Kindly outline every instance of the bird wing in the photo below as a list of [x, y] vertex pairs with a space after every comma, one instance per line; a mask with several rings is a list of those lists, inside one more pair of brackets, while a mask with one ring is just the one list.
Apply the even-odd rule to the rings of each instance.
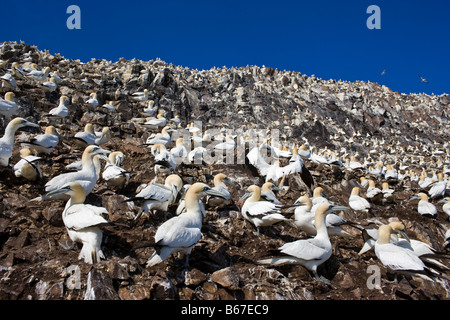
[[155, 235], [155, 243], [162, 245], [173, 247], [189, 247], [195, 244], [200, 239], [201, 235], [201, 229], [195, 226], [190, 226], [185, 224], [185, 220], [182, 215], [180, 215], [168, 220], [161, 225], [158, 229]]
[[286, 243], [279, 249], [282, 253], [306, 260], [320, 260], [329, 253], [330, 248], [326, 248], [321, 246], [318, 246], [315, 242], [313, 237], [309, 239], [302, 239], [292, 242]]
[[248, 215], [253, 217], [257, 217], [261, 218], [269, 214], [278, 213], [280, 212], [280, 207], [273, 203], [266, 201], [258, 201], [248, 208], [247, 211]]
[[163, 202], [164, 201], [168, 201], [172, 195], [172, 191], [163, 185], [155, 183], [149, 185], [136, 195], [136, 198], [143, 198], [147, 200], [155, 200]]
[[379, 260], [387, 267], [394, 270], [424, 270], [424, 265], [422, 261], [414, 254], [412, 250], [404, 249], [397, 245], [391, 243], [380, 245], [379, 246], [376, 242], [375, 247], [375, 252]]
[[285, 175], [287, 175], [295, 173], [300, 173], [302, 172], [303, 162], [300, 158], [294, 161], [290, 161], [289, 164], [283, 167], [282, 167], [284, 176]]
[[109, 222], [100, 215], [97, 214], [97, 210], [93, 210], [92, 206], [87, 206], [83, 204], [76, 204], [67, 209], [66, 214], [63, 220], [65, 225], [68, 229], [77, 230], [75, 231], [81, 230], [85, 228], [96, 226], [109, 223]]
[[250, 164], [257, 168], [262, 176], [266, 176], [270, 166], [264, 159], [261, 155], [258, 147], [254, 147], [247, 155], [248, 161], [249, 159]]

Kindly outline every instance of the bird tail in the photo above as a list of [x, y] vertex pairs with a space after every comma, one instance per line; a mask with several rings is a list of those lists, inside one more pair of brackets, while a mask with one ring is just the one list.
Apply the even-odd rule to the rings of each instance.
[[173, 248], [167, 247], [162, 247], [158, 252], [156, 249], [152, 256], [148, 259], [146, 266], [147, 267], [151, 267], [163, 261], [169, 257], [173, 250]]
[[101, 249], [94, 246], [89, 246], [91, 245], [84, 244], [81, 250], [78, 259], [83, 259], [86, 263], [90, 264], [94, 264], [100, 261], [100, 259], [104, 259], [105, 257]]

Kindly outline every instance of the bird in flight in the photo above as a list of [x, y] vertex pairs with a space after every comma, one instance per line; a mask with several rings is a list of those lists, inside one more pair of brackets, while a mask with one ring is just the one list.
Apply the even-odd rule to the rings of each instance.
[[419, 75], [419, 76], [421, 80], [421, 82], [429, 83], [428, 82], [426, 79]]
[[382, 76], [386, 73], [386, 69], [384, 69], [380, 75], [381, 76]]

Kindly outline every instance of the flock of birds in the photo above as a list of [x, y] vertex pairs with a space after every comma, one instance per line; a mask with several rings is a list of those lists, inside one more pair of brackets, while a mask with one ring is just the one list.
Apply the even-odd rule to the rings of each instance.
[[[328, 281], [317, 273], [317, 268], [331, 257], [332, 251], [331, 237], [353, 237], [343, 226], [355, 228], [364, 236], [364, 245], [359, 255], [373, 249], [380, 262], [391, 270], [432, 278], [446, 276], [429, 266], [450, 270], [438, 260], [447, 256], [424, 242], [408, 238], [404, 224], [395, 219], [373, 230], [362, 228], [360, 224], [343, 218], [343, 211], [354, 210], [357, 219], [371, 216], [371, 203], [388, 201], [395, 196], [395, 190], [389, 187], [403, 181], [416, 181], [423, 191], [409, 200], [419, 199], [416, 213], [435, 218], [440, 210], [450, 217], [449, 144], [445, 144], [442, 149], [392, 146], [395, 155], [389, 157], [370, 151], [364, 159], [357, 154], [350, 155], [347, 151], [336, 151], [314, 148], [307, 140], [286, 142], [274, 147], [270, 138], [259, 140], [247, 132], [237, 135], [227, 129], [214, 136], [190, 123], [184, 125], [178, 116], [168, 119], [165, 110], [156, 108], [147, 89], [129, 95], [128, 99], [141, 106], [145, 119], [138, 123], [151, 133], [145, 143], [154, 165], [155, 179], [137, 188], [135, 196], [126, 200], [139, 204], [139, 212], [133, 219], [134, 224], [146, 214], [150, 220], [154, 211], [166, 212], [166, 221], [157, 228], [153, 243], [154, 253], [148, 258], [147, 268], [160, 263], [176, 252], [185, 252], [187, 265], [191, 249], [202, 237], [202, 220], [206, 213], [205, 204], [211, 209], [233, 202], [229, 188], [241, 187], [236, 181], [222, 173], [215, 174], [213, 186], [200, 182], [185, 184], [177, 169], [184, 163], [203, 165], [208, 152], [219, 154], [235, 153], [239, 143], [245, 145], [246, 162], [266, 181], [261, 187], [255, 184], [247, 187], [239, 200], [241, 217], [256, 228], [255, 236], [260, 236], [261, 228], [271, 227], [279, 223], [292, 222], [310, 237], [286, 243], [279, 248], [280, 255], [258, 260], [260, 264], [278, 265], [283, 264], [300, 264], [312, 272], [318, 281]], [[111, 131], [107, 126], [100, 132], [95, 132], [93, 124], [88, 123], [83, 130], [73, 136], [74, 148], [82, 151], [81, 159], [67, 166], [68, 171], [49, 178], [45, 186], [45, 192], [32, 201], [64, 200], [66, 204], [62, 213], [62, 218], [71, 242], [61, 243], [64, 248], [72, 250], [77, 242], [83, 244], [78, 258], [92, 264], [106, 258], [102, 250], [102, 226], [110, 224], [106, 208], [84, 203], [101, 178], [113, 189], [120, 190], [128, 184], [131, 173], [121, 167], [125, 158], [124, 152], [107, 150], [104, 146], [112, 139]], [[23, 137], [18, 142], [15, 138], [17, 130], [26, 127], [42, 128], [37, 124], [16, 116], [21, 107], [15, 98], [15, 92], [22, 90], [16, 80], [18, 78], [47, 92], [58, 92], [58, 85], [62, 80], [57, 70], [32, 68], [26, 70], [17, 62], [13, 62], [2, 77], [3, 87], [9, 90], [0, 101], [0, 113], [7, 124], [0, 140], [0, 165], [4, 170], [12, 170], [16, 177], [30, 182], [44, 178], [39, 165], [61, 144], [60, 125], [70, 118], [70, 98], [61, 94], [58, 105], [43, 116], [51, 120], [44, 133]], [[361, 177], [344, 206], [328, 200], [320, 186], [315, 186], [313, 177], [308, 168], [309, 163], [338, 167], [343, 171], [358, 172]], [[303, 193], [293, 204], [281, 204], [276, 193], [288, 188], [283, 181], [295, 176], [301, 183]], [[95, 92], [85, 102], [85, 108], [95, 111], [116, 112], [112, 105], [100, 105]], [[426, 165], [422, 152], [432, 152], [435, 156], [434, 170], [430, 172]], [[13, 152], [20, 143], [20, 160], [11, 164]], [[167, 218], [168, 207], [177, 205], [176, 215]], [[380, 189], [376, 186], [375, 179], [385, 181]], [[215, 142], [209, 150], [205, 145], [206, 140]], [[407, 155], [420, 154], [412, 161]], [[450, 230], [446, 235], [446, 241], [450, 239]], [[348, 140], [359, 139], [357, 134]], [[414, 168], [423, 168], [418, 173]]]

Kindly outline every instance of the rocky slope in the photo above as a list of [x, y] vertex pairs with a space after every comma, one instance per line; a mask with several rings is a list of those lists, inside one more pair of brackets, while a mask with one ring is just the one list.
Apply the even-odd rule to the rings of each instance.
[[[230, 189], [233, 201], [227, 206], [208, 209], [204, 221], [202, 238], [193, 249], [188, 269], [183, 268], [184, 257], [174, 257], [152, 268], [144, 268], [153, 248], [134, 248], [151, 240], [164, 218], [162, 213], [144, 217], [133, 227], [131, 222], [138, 209], [122, 201], [137, 194], [135, 188], [154, 179], [153, 157], [143, 143], [153, 131], [142, 126], [141, 111], [148, 103], [130, 100], [131, 93], [148, 89], [155, 108], [166, 110], [166, 119], [179, 114], [183, 127], [194, 121], [202, 122], [203, 129], [278, 129], [281, 142], [308, 143], [318, 151], [335, 150], [340, 156], [357, 155], [359, 161], [378, 159], [385, 163], [401, 161], [420, 174], [425, 165], [427, 170], [444, 171], [449, 159], [449, 125], [450, 99], [449, 95], [401, 94], [377, 83], [334, 81], [266, 67], [217, 68], [199, 71], [173, 65], [160, 60], [146, 61], [122, 59], [116, 62], [93, 60], [86, 63], [66, 59], [23, 43], [3, 43], [0, 58], [6, 62], [0, 69], [3, 76], [15, 61], [23, 66], [36, 62], [38, 70], [47, 66], [63, 78], [55, 92], [44, 92], [40, 84], [26, 79], [17, 79], [16, 89], [2, 88], [1, 95], [13, 90], [21, 107], [18, 114], [44, 127], [50, 123], [43, 115], [57, 105], [61, 95], [69, 96], [70, 120], [57, 126], [63, 142], [42, 161], [43, 180], [28, 182], [15, 177], [10, 168], [2, 169], [0, 181], [0, 299], [72, 299], [188, 299], [192, 300], [239, 299], [319, 299], [448, 299], [448, 282], [444, 280], [427, 281], [420, 278], [395, 277], [379, 262], [373, 251], [359, 257], [363, 241], [359, 229], [347, 228], [355, 237], [348, 239], [332, 237], [333, 255], [319, 270], [330, 281], [330, 285], [317, 281], [301, 266], [270, 267], [258, 265], [255, 261], [272, 255], [283, 243], [307, 237], [290, 223], [281, 223], [266, 229], [258, 236], [253, 227], [240, 216], [238, 199], [250, 184], [262, 185], [264, 180], [247, 164], [183, 165], [176, 170], [186, 184], [201, 180], [211, 185], [215, 172], [225, 172], [238, 185]], [[123, 167], [132, 173], [128, 186], [120, 190], [110, 190], [102, 179], [85, 202], [106, 207], [115, 225], [105, 227], [102, 247], [107, 259], [91, 266], [77, 259], [80, 248], [67, 252], [58, 243], [68, 238], [60, 215], [65, 205], [62, 201], [29, 202], [44, 191], [43, 185], [81, 155], [71, 139], [87, 123], [93, 123], [97, 130], [109, 125], [114, 135], [104, 148], [124, 151]], [[390, 182], [395, 191], [395, 199], [372, 203], [374, 217], [358, 215], [350, 209], [344, 216], [368, 229], [395, 216], [403, 222], [410, 238], [425, 241], [438, 250], [444, 250], [444, 235], [450, 224], [440, 205], [436, 220], [417, 214], [417, 202], [408, 200], [423, 189], [416, 182], [405, 179]], [[360, 176], [369, 176], [365, 170], [350, 170], [344, 166], [322, 164], [306, 159], [305, 164], [313, 176], [315, 186], [322, 186], [329, 200], [346, 206], [352, 186], [360, 186]], [[293, 177], [286, 181], [287, 188], [278, 195], [283, 204], [292, 204], [301, 194], [310, 192]], [[99, 106], [108, 103], [116, 107], [114, 111], [87, 108], [85, 102], [93, 91], [97, 93]], [[380, 269], [380, 288], [373, 288], [370, 284], [373, 267]], [[16, 144], [10, 166], [18, 161], [20, 145]], [[384, 179], [371, 175], [379, 187]], [[169, 218], [176, 208], [170, 207]]]

